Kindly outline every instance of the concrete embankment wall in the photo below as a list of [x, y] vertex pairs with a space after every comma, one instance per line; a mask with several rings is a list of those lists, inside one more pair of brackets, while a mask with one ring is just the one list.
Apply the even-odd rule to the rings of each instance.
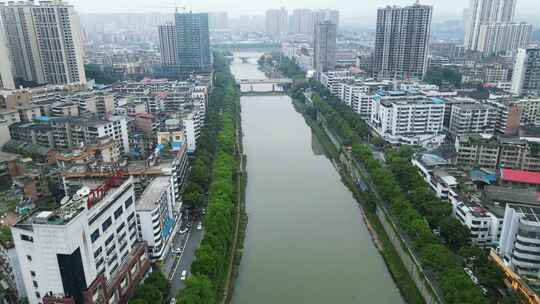
[[436, 304], [440, 303], [434, 294], [425, 276], [417, 262], [412, 258], [411, 254], [407, 248], [402, 242], [398, 234], [392, 225], [394, 225], [383, 210], [383, 209], [377, 206], [376, 213], [394, 247], [398, 253], [409, 274], [415, 283], [418, 289], [424, 298], [425, 302], [429, 304]]

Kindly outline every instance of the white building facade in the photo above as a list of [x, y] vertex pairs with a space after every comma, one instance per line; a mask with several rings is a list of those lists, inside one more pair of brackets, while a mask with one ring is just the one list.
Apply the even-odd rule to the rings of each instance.
[[515, 95], [530, 94], [540, 94], [540, 48], [529, 48], [527, 49], [519, 49], [515, 60], [512, 80], [511, 93]]
[[539, 222], [540, 210], [536, 207], [530, 207], [518, 205], [507, 205], [505, 210], [503, 226], [498, 253], [510, 267], [529, 283], [535, 289], [540, 288], [540, 220]]
[[136, 203], [137, 220], [139, 227], [139, 235], [140, 239], [147, 243], [149, 255], [152, 260], [158, 260], [163, 259], [166, 253], [168, 252], [173, 234], [173, 230], [176, 226], [175, 213], [180, 208], [176, 204], [176, 198], [174, 186], [174, 181], [172, 176], [161, 176], [153, 179], [144, 191]]
[[532, 32], [532, 25], [527, 23], [493, 23], [491, 24], [484, 24], [480, 26], [479, 41], [477, 50], [481, 52], [486, 56], [495, 55], [505, 52], [510, 52], [515, 51], [520, 48], [524, 48], [529, 45]]
[[385, 97], [375, 98], [373, 104], [372, 117], [370, 123], [374, 129], [387, 141], [391, 143], [396, 143], [429, 146], [438, 146], [444, 141], [443, 124], [445, 107], [444, 103], [422, 96], [400, 96], [391, 98]]
[[60, 299], [65, 303], [115, 303], [129, 298], [131, 288], [139, 283], [149, 267], [146, 246], [137, 240], [137, 232], [134, 189], [132, 177], [126, 180], [118, 180], [113, 178], [93, 192], [86, 188], [81, 188], [72, 198], [63, 200], [63, 205], [59, 209], [48, 211], [39, 211], [15, 225], [12, 230], [29, 304], [54, 303]]

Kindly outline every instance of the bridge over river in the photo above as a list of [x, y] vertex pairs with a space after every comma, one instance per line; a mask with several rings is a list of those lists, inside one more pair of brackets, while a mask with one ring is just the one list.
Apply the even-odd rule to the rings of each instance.
[[277, 92], [283, 92], [283, 86], [293, 83], [292, 79], [286, 78], [275, 78], [253, 79], [241, 78], [236, 81], [237, 85], [239, 85], [242, 93], [252, 94], [257, 93], [263, 94], [270, 92], [274, 93]]

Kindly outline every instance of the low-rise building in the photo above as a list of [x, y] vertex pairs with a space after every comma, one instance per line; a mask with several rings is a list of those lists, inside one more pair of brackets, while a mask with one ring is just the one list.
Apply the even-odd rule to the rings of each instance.
[[353, 80], [353, 76], [351, 74], [349, 70], [338, 70], [336, 71], [327, 71], [320, 74], [320, 80], [321, 84], [329, 90], [333, 95], [338, 96], [340, 92], [340, 84], [349, 81]]
[[474, 104], [455, 104], [451, 109], [449, 127], [449, 133], [456, 136], [471, 134], [492, 134], [494, 133], [497, 120], [497, 111], [492, 107], [478, 102]]
[[409, 95], [403, 92], [387, 92], [374, 100], [372, 113], [373, 113], [370, 124], [383, 139], [391, 143], [430, 146], [438, 146], [444, 141], [445, 135], [443, 131], [444, 112], [445, 108], [444, 102], [439, 99], [433, 98], [428, 98], [422, 95]]
[[517, 188], [531, 188], [540, 190], [540, 172], [536, 172], [520, 170], [510, 169], [504, 168], [500, 170], [499, 184], [506, 186], [509, 186]]
[[531, 138], [508, 137], [498, 136], [494, 137], [472, 136], [458, 136], [455, 140], [455, 153], [454, 164], [462, 166], [473, 167], [477, 166], [494, 170], [498, 168], [506, 168], [531, 171], [540, 171], [540, 155], [536, 150], [539, 144], [537, 141]]
[[24, 287], [24, 283], [22, 280], [22, 275], [16, 251], [12, 239], [8, 239], [0, 240], [0, 283], [5, 294], [5, 296], [10, 300], [6, 303], [15, 303], [20, 298], [26, 297], [26, 291]]
[[472, 244], [482, 247], [493, 247], [497, 245], [499, 239], [502, 220], [479, 203], [474, 202], [463, 196], [456, 194], [450, 196], [450, 201], [453, 207], [453, 211], [452, 215], [471, 231], [471, 235], [470, 236]]

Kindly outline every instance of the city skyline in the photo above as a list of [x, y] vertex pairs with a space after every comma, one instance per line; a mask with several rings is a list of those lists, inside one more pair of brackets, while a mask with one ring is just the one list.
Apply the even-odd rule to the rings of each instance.
[[[309, 1], [305, 0], [289, 1], [276, 1], [261, 7], [260, 3], [243, 2], [239, 0], [233, 0], [226, 3], [212, 0], [182, 2], [176, 1], [178, 8], [185, 7], [194, 11], [227, 11], [233, 17], [249, 14], [254, 15], [263, 15], [267, 9], [275, 9], [283, 6], [290, 10], [298, 8], [307, 8], [320, 9], [329, 8], [341, 10], [345, 20], [350, 23], [354, 18], [371, 17], [375, 19], [377, 9], [389, 5], [396, 5], [400, 6], [411, 5], [415, 1], [407, 0], [397, 0], [393, 1], [383, 0], [353, 2], [345, 0], [334, 1], [330, 8], [327, 1], [317, 0]], [[102, 0], [98, 0], [90, 2], [81, 0], [70, 0], [69, 2], [77, 7], [80, 13], [86, 14], [91, 13], [128, 13], [167, 12], [174, 9], [176, 3], [172, 0], [162, 0], [154, 1], [150, 4], [144, 0], [117, 0], [113, 2]], [[469, 5], [469, 0], [458, 0], [450, 2], [441, 0], [422, 0], [421, 4], [434, 6], [434, 19], [448, 18], [461, 19], [463, 9]], [[534, 15], [536, 0], [520, 0], [516, 8], [516, 15], [526, 18]], [[368, 23], [358, 19], [358, 23]]]

